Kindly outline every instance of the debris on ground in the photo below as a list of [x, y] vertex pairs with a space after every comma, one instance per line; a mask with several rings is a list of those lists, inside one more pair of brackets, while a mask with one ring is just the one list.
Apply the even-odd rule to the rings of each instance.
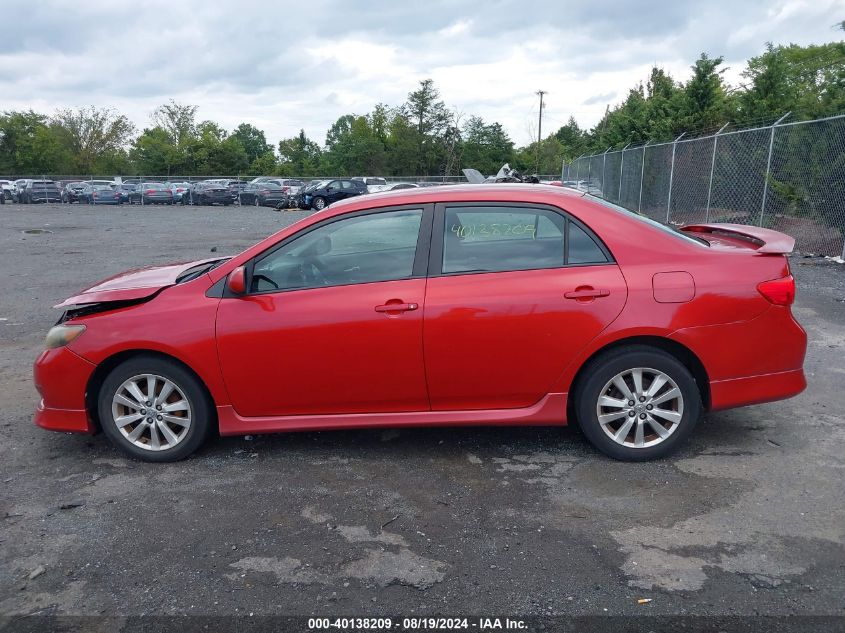
[[40, 565], [33, 569], [28, 576], [28, 580], [32, 580], [45, 573], [46, 571], [45, 566]]

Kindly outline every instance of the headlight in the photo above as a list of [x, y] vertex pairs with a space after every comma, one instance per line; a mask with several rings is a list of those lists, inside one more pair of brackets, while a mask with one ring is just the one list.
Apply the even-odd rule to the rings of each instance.
[[46, 349], [53, 349], [65, 346], [82, 334], [86, 328], [84, 325], [58, 325], [51, 328], [46, 336], [45, 345]]

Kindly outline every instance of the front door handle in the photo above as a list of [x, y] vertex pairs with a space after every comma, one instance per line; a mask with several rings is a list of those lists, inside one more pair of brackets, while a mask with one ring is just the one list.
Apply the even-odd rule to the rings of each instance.
[[606, 289], [597, 289], [590, 286], [579, 286], [573, 291], [566, 292], [564, 295], [565, 298], [585, 302], [591, 301], [596, 298], [609, 296], [610, 291]]
[[394, 302], [390, 301], [385, 304], [376, 306], [374, 311], [382, 313], [398, 313], [417, 310], [419, 306], [417, 303], [404, 303], [398, 300]]

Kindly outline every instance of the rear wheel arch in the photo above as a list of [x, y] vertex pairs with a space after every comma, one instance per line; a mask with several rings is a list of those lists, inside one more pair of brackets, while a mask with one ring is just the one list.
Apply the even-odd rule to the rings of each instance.
[[598, 349], [582, 363], [571, 383], [567, 408], [567, 419], [574, 420], [575, 412], [574, 403], [579, 384], [583, 379], [589, 367], [593, 365], [597, 359], [607, 357], [627, 351], [634, 346], [649, 347], [662, 351], [670, 355], [687, 367], [694, 378], [700, 393], [704, 411], [708, 411], [710, 407], [710, 383], [708, 374], [702, 362], [694, 352], [684, 345], [674, 340], [657, 336], [634, 336], [616, 340]]
[[193, 375], [201, 386], [208, 403], [210, 412], [213, 417], [211, 421], [212, 428], [216, 431], [218, 427], [218, 421], [216, 413], [216, 403], [204, 379], [192, 368], [179, 358], [169, 354], [149, 349], [134, 349], [118, 352], [99, 363], [89, 379], [85, 394], [85, 403], [87, 411], [97, 431], [102, 431], [98, 410], [98, 401], [101, 388], [106, 378], [115, 367], [128, 360], [142, 356], [156, 358], [172, 362], [180, 366], [186, 371]]

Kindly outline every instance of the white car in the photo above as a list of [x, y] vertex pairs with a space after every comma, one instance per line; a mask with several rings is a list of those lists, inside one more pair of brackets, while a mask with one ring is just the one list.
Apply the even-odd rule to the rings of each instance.
[[363, 181], [366, 186], [368, 193], [373, 193], [387, 190], [391, 187], [383, 177], [353, 177], [351, 180]]
[[8, 180], [0, 180], [0, 195], [3, 199], [3, 201], [7, 200], [11, 201], [13, 197], [13, 192], [15, 191], [15, 187], [13, 182]]

